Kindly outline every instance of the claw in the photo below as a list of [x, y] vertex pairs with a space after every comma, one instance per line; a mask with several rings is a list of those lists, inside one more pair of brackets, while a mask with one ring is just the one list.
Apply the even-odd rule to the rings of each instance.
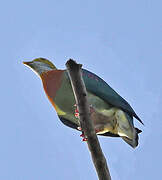
[[82, 142], [83, 141], [87, 141], [89, 139], [87, 138], [83, 138]]
[[82, 129], [81, 127], [77, 127], [77, 128], [80, 132]]
[[[79, 136], [84, 139], [81, 140], [83, 141], [87, 141], [88, 140], [85, 136], [83, 131], [82, 134]], [[79, 126], [78, 129], [81, 129]]]
[[90, 113], [96, 112], [95, 111], [95, 110], [91, 104], [90, 106]]
[[75, 109], [75, 113], [79, 113], [78, 109]]
[[74, 114], [76, 118], [79, 118], [79, 113], [76, 113]]
[[[79, 118], [79, 110], [77, 108], [77, 104], [73, 105], [76, 107], [74, 115], [76, 118]], [[90, 106], [90, 113], [96, 112], [95, 111], [95, 110], [91, 104]]]
[[84, 133], [83, 133], [79, 136], [82, 137], [84, 138]]
[[74, 106], [76, 107], [74, 115], [76, 118], [79, 118], [79, 112], [77, 108], [77, 107], [76, 103]]
[[99, 129], [95, 129], [96, 134], [99, 132], [101, 131]]

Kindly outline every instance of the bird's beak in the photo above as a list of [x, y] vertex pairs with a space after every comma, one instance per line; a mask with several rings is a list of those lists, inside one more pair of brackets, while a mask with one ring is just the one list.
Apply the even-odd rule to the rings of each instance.
[[23, 62], [23, 64], [29, 68], [35, 73], [39, 76], [39, 72], [38, 74], [39, 70], [37, 70], [37, 68], [34, 63], [33, 61], [28, 61], [30, 62]]
[[23, 62], [24, 65], [29, 66], [31, 65], [31, 62]]

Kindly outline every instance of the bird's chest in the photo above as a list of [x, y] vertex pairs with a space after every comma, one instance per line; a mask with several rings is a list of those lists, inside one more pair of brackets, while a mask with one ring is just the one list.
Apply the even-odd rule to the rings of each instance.
[[[57, 72], [58, 74], [55, 74], [55, 77], [52, 73], [50, 77], [48, 74], [48, 81], [44, 81], [47, 83], [45, 84], [44, 82], [44, 88], [48, 97], [50, 101], [53, 105], [54, 106], [56, 111], [59, 116], [63, 116], [68, 119], [76, 123], [76, 122], [79, 123], [79, 121], [75, 116], [75, 111], [76, 107], [75, 104], [76, 104], [72, 88], [69, 78], [66, 75], [62, 76], [61, 77], [59, 73], [63, 73], [61, 72]], [[88, 98], [89, 104], [93, 106], [97, 111], [102, 112], [105, 110], [106, 110], [110, 109], [110, 105], [108, 104], [103, 100], [97, 96], [88, 91]]]
[[68, 114], [70, 114], [74, 112], [75, 108], [75, 100], [74, 96], [70, 82], [66, 81], [68, 80], [63, 79], [62, 82], [60, 89], [56, 92], [56, 96], [54, 97], [54, 101], [57, 106], [63, 111]]
[[[66, 79], [63, 79], [61, 85], [60, 89], [56, 92], [56, 96], [54, 97], [54, 101], [55, 103], [58, 107], [60, 109], [68, 115], [75, 117], [74, 115], [76, 107], [75, 104], [76, 104], [75, 99], [71, 85], [70, 81]], [[93, 106], [97, 111], [101, 112], [107, 109], [107, 110], [111, 108], [112, 107], [103, 100], [97, 96], [88, 91], [88, 98], [89, 104]], [[58, 112], [57, 112], [58, 114], [60, 113]]]

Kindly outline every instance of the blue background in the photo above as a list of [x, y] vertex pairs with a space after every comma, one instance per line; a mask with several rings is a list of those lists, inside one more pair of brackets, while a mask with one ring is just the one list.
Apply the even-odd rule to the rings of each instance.
[[97, 74], [101, 77], [129, 102], [146, 125], [144, 127], [135, 120], [136, 126], [144, 131], [140, 135], [139, 146], [134, 150], [119, 138], [110, 138], [100, 137], [100, 142], [104, 153], [107, 159], [112, 178], [114, 180], [126, 180], [161, 179], [162, 175], [162, 157], [161, 153], [162, 147], [162, 58], [162, 10], [162, 2], [159, 0], [135, 0], [137, 1], [124, 0], [120, 1], [108, 0], [96, 1], [98, 0], [58, 0], [48, 0], [44, 1], [40, 0], [18, 0], [10, 1], [6, 0], [1, 2], [0, 11], [0, 37], [1, 67], [0, 75], [1, 85], [1, 91], [0, 95], [1, 105], [0, 132], [0, 180], [62, 180], [67, 179], [76, 180], [86, 180], [90, 179], [97, 180], [97, 178], [86, 143], [82, 142], [77, 131], [68, 128], [61, 123], [58, 118], [55, 111], [49, 102], [44, 93], [40, 79], [29, 69], [22, 64], [22, 61], [29, 61], [35, 58], [40, 57], [49, 58], [59, 69], [64, 69], [66, 61], [70, 58], [72, 58], [83, 64], [83, 67]]

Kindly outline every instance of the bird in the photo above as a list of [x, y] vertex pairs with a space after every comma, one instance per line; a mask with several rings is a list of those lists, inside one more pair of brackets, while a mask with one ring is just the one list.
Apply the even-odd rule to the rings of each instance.
[[[143, 124], [142, 120], [138, 116], [128, 102], [123, 98], [101, 78], [95, 74], [87, 70], [82, 68], [82, 77], [86, 86], [88, 101], [90, 105], [90, 117], [93, 122], [97, 136], [98, 135], [114, 137], [120, 137], [128, 144], [135, 149], [138, 145], [138, 141], [139, 139], [138, 134], [142, 132], [142, 131], [134, 126], [134, 122], [133, 118], [136, 118], [139, 122]], [[79, 113], [76, 104], [70, 80], [68, 73], [66, 69], [62, 70], [57, 68], [52, 62], [47, 59], [43, 58], [37, 58], [31, 61], [26, 61], [22, 63], [32, 69], [40, 78], [42, 82], [45, 93], [53, 106], [54, 107], [59, 118], [63, 124], [71, 128], [81, 131], [80, 123], [79, 118]], [[84, 137], [83, 140], [87, 140]]]

